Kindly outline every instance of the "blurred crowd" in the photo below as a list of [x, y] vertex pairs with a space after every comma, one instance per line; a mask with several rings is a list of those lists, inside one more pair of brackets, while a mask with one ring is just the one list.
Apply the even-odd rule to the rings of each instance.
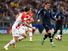
[[64, 8], [65, 19], [65, 23], [68, 27], [68, 0], [0, 0], [0, 26], [7, 26], [5, 27], [9, 26], [8, 27], [10, 26], [11, 27], [15, 19], [15, 17], [16, 13], [17, 13], [23, 8], [27, 6], [30, 6], [34, 12], [36, 15], [36, 13], [40, 7], [42, 7], [44, 4], [43, 5], [44, 1], [47, 1], [51, 3], [52, 4], [51, 7], [55, 13], [58, 7], [59, 9], [60, 5]]

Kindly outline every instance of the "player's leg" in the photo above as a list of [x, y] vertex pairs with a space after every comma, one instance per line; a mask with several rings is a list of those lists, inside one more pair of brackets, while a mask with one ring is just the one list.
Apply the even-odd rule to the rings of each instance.
[[17, 38], [19, 37], [15, 36], [17, 37], [13, 37], [13, 39], [8, 42], [4, 47], [5, 50], [8, 50], [8, 47], [12, 45], [13, 45], [14, 49], [16, 46], [16, 42], [18, 41]]
[[19, 30], [19, 35], [20, 35], [18, 39], [20, 41], [24, 39], [24, 37], [25, 39], [27, 35], [26, 34], [26, 27], [22, 26]]
[[28, 36], [24, 33], [23, 33], [19, 36], [18, 40], [20, 41], [26, 38]]
[[62, 36], [62, 28], [60, 31], [60, 35]]
[[49, 30], [48, 33], [49, 39], [50, 37], [50, 42], [52, 46], [55, 46], [52, 38], [51, 30]]
[[59, 32], [60, 38], [61, 41], [62, 39], [62, 35], [63, 33], [62, 32], [63, 30], [61, 25], [60, 30], [60, 34]]
[[57, 25], [56, 26], [54, 33], [52, 35], [52, 39], [53, 39], [58, 30], [59, 29]]
[[36, 28], [34, 26], [35, 29], [32, 29], [32, 30], [33, 35], [36, 30]]
[[42, 46], [44, 44], [44, 40], [48, 37], [48, 28], [44, 23], [43, 26], [44, 27], [46, 31], [45, 30], [45, 34], [42, 41]]
[[57, 33], [58, 29], [55, 29], [54, 33], [53, 33], [52, 37], [53, 39], [56, 33]]
[[[32, 41], [33, 32], [32, 34], [32, 28], [29, 28], [29, 40]], [[32, 26], [31, 23], [30, 26]]]
[[8, 42], [4, 47], [5, 50], [8, 50], [8, 48], [11, 44], [12, 45], [15, 47], [16, 42], [19, 35], [18, 34], [17, 35], [18, 31], [17, 29], [12, 29], [12, 35], [13, 39]]
[[32, 32], [32, 28], [29, 28], [29, 40], [32, 41], [32, 35], [33, 37]]
[[44, 40], [49, 36], [46, 34], [45, 34], [42, 41], [42, 46], [44, 44]]
[[24, 39], [24, 37], [23, 36], [19, 36], [18, 39], [20, 41]]

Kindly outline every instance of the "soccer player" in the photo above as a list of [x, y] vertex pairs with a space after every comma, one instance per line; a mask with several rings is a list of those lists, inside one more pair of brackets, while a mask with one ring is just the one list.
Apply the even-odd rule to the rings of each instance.
[[[33, 13], [31, 9], [30, 10], [28, 14], [30, 18], [31, 19], [27, 20], [31, 23], [28, 23], [31, 27], [32, 25], [31, 21], [32, 23], [34, 21], [33, 18]], [[29, 35], [29, 40], [32, 41], [33, 31], [33, 29], [28, 27]]]
[[[32, 25], [33, 20], [34, 22], [33, 17], [33, 13], [31, 7], [29, 11], [27, 14], [29, 15], [30, 19], [28, 21], [31, 23], [28, 23], [31, 27]], [[29, 32], [29, 40], [32, 41], [33, 31], [33, 29], [28, 27], [27, 27], [26, 31], [27, 30], [26, 32]], [[18, 13], [16, 17], [18, 17], [19, 14]], [[27, 17], [26, 19], [28, 19]], [[26, 10], [27, 10], [27, 9], [26, 8]]]
[[[14, 23], [12, 27], [12, 37], [14, 38], [9, 42], [4, 47], [5, 50], [8, 50], [8, 48], [10, 45], [13, 45], [13, 47], [15, 47], [16, 43], [18, 41], [24, 38], [26, 38], [26, 33], [25, 33], [25, 26], [31, 27], [30, 28], [34, 28], [29, 25], [28, 25], [26, 21], [27, 20], [26, 18], [28, 14], [27, 13], [30, 9], [27, 7], [25, 8], [25, 11], [20, 14]], [[22, 24], [20, 24], [21, 22]], [[20, 25], [19, 24], [20, 24]]]
[[38, 20], [39, 22], [40, 20], [40, 16], [42, 20], [42, 24], [46, 31], [46, 32], [43, 38], [42, 45], [43, 45], [45, 39], [48, 37], [50, 38], [50, 42], [53, 47], [54, 45], [54, 44], [52, 40], [51, 31], [51, 20], [50, 22], [51, 19], [55, 20], [52, 16], [52, 14], [50, 8], [50, 3], [49, 2], [45, 2], [44, 5], [44, 7], [39, 10], [37, 14]]
[[55, 26], [55, 30], [53, 36], [52, 34], [52, 38], [54, 38], [54, 35], [58, 32], [56, 31], [60, 30], [59, 34], [61, 38], [60, 41], [62, 38], [62, 32], [63, 28], [64, 16], [62, 7], [60, 7], [60, 8], [57, 12], [55, 16], [56, 20], [57, 20]]

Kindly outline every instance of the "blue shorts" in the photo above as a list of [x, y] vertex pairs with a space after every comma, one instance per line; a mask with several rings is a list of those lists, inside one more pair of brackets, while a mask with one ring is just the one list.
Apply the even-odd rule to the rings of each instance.
[[50, 25], [46, 24], [42, 24], [46, 31], [47, 33], [48, 31], [48, 30], [52, 29], [52, 26], [49, 24]]

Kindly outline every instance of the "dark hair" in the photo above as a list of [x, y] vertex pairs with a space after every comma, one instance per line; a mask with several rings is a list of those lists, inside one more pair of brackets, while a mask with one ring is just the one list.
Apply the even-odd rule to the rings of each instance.
[[50, 4], [50, 2], [46, 2], [44, 3], [45, 5]]
[[26, 12], [30, 10], [30, 7], [25, 7], [25, 10]]

